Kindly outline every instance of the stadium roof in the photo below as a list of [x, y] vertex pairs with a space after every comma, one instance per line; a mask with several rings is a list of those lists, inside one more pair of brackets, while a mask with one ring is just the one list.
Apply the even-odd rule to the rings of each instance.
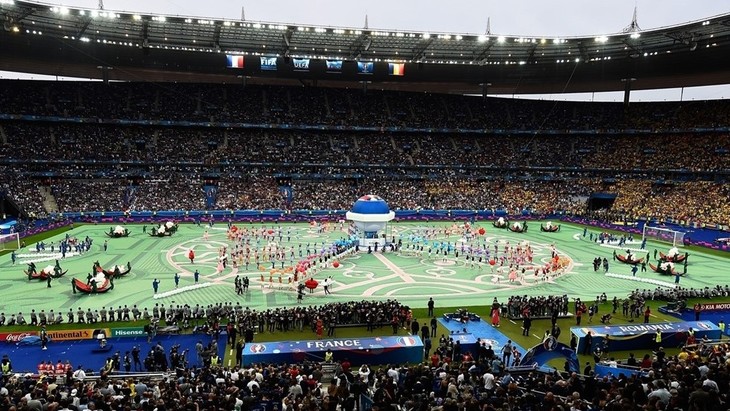
[[[376, 83], [378, 88], [426, 90], [450, 92], [481, 92], [486, 84], [490, 93], [544, 93], [624, 90], [627, 78], [632, 80], [631, 89], [648, 89], [723, 84], [730, 84], [730, 70], [724, 60], [730, 51], [730, 13], [680, 25], [644, 30], [633, 24], [621, 33], [591, 37], [529, 37], [510, 35], [424, 32], [289, 24], [148, 14], [66, 7], [26, 1], [0, 0], [3, 29], [0, 33], [1, 70], [125, 80], [232, 82], [241, 77], [251, 82], [282, 84], [316, 80], [321, 85], [357, 86], [364, 82]], [[235, 69], [226, 69], [226, 54], [243, 56]], [[273, 67], [263, 67], [261, 57], [275, 58]], [[372, 73], [366, 68], [356, 62], [372, 63]], [[338, 70], [336, 64], [326, 65], [328, 61], [344, 61]]]

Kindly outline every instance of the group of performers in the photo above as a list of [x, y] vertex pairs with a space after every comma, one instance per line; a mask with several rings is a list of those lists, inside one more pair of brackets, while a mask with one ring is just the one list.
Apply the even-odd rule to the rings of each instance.
[[[293, 232], [292, 227], [239, 227], [235, 225], [229, 225], [226, 235], [231, 244], [219, 248], [217, 272], [221, 273], [229, 263], [235, 268], [257, 271], [269, 271], [269, 280], [270, 284], [275, 284], [274, 276], [278, 275], [278, 284], [289, 285], [305, 280], [305, 276], [312, 276], [318, 271], [329, 266], [336, 256], [354, 245], [352, 241], [344, 240], [329, 242], [324, 240], [304, 243], [300, 241], [300, 236]], [[338, 227], [335, 223], [324, 223], [320, 224], [312, 224], [310, 230], [322, 234]], [[262, 273], [260, 284], [264, 285], [265, 277]], [[245, 290], [238, 283], [236, 291]], [[340, 223], [340, 228], [344, 230], [344, 223]], [[208, 238], [207, 231], [204, 239]]]
[[[300, 261], [315, 258], [331, 258], [337, 250], [336, 244], [324, 241], [318, 242], [308, 242], [304, 244], [298, 241], [298, 236], [292, 236], [291, 226], [284, 229], [280, 227], [270, 228], [263, 227], [250, 229], [233, 226], [228, 230], [227, 236], [232, 243], [231, 248], [223, 247], [219, 250], [219, 257], [229, 259], [233, 267], [260, 270], [270, 264], [270, 269], [282, 269], [287, 265], [291, 267], [297, 265]], [[329, 223], [316, 226], [329, 227]]]
[[[481, 270], [488, 265], [493, 275], [497, 271], [507, 271], [509, 282], [523, 281], [527, 274], [532, 273], [536, 280], [546, 280], [553, 276], [560, 275], [569, 262], [567, 258], [559, 256], [554, 246], [551, 246], [551, 260], [545, 263], [534, 263], [535, 253], [529, 242], [523, 241], [515, 244], [502, 240], [489, 244], [484, 234], [484, 230], [466, 223], [462, 225], [454, 224], [448, 227], [419, 227], [406, 237], [399, 251], [405, 255], [415, 255], [421, 257], [426, 257], [430, 260], [439, 259], [445, 262], [451, 259], [457, 262], [462, 261], [464, 267], [476, 268]], [[451, 236], [458, 236], [458, 240], [450, 240]], [[498, 282], [500, 277], [495, 276]]]

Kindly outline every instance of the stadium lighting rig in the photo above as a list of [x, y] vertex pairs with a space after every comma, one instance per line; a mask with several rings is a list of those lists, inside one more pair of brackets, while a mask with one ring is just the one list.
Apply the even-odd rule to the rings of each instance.
[[[681, 36], [676, 47], [666, 43], [662, 37], [672, 37], [665, 28], [643, 32], [638, 25], [635, 8], [631, 24], [620, 32], [583, 38], [550, 36], [539, 37], [492, 34], [488, 18], [486, 32], [478, 34], [376, 29], [366, 27], [354, 28], [259, 22], [226, 18], [216, 19], [202, 17], [149, 14], [42, 4], [21, 0], [0, 0], [0, 7], [18, 16], [4, 24], [6, 33], [41, 34], [70, 40], [108, 45], [129, 46], [207, 53], [220, 53], [268, 57], [283, 56], [289, 58], [372, 62], [523, 66], [536, 64], [609, 62], [630, 58], [646, 57], [699, 49], [701, 40], [702, 49], [724, 44], [711, 38], [713, 33], [723, 39], [730, 37], [718, 18], [706, 19], [671, 29], [678, 33], [696, 33], [695, 36]], [[36, 31], [22, 24], [31, 9], [36, 16], [42, 13], [43, 27], [36, 26]], [[90, 21], [96, 32], [71, 32], [68, 28], [88, 26]]]

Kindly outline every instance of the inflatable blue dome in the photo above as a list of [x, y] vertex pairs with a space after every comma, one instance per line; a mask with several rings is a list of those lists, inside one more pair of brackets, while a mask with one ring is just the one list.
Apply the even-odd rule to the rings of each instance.
[[351, 211], [354, 213], [363, 214], [387, 214], [390, 212], [388, 204], [381, 197], [374, 195], [366, 195], [359, 198], [354, 204]]

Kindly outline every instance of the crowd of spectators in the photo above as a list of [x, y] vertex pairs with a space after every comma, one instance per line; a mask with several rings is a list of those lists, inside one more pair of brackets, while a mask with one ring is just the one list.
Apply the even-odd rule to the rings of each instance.
[[574, 169], [605, 173], [680, 172], [686, 174], [706, 172], [713, 173], [729, 169], [730, 135], [713, 133], [654, 135], [588, 135], [543, 135], [521, 136], [438, 134], [358, 133], [339, 131], [320, 132], [296, 130], [276, 130], [105, 125], [93, 124], [36, 123], [4, 122], [0, 125], [8, 143], [0, 145], [1, 159], [15, 161], [23, 171], [33, 171], [36, 163], [46, 168], [53, 166], [53, 172], [66, 173], [102, 168], [124, 172], [128, 167], [171, 164], [213, 167], [241, 164], [265, 164], [285, 170], [304, 165], [335, 166], [350, 169], [370, 169], [374, 167], [386, 167], [395, 173], [409, 171], [421, 174], [428, 169], [454, 170], [461, 174], [477, 175], [502, 169], [541, 169], [545, 167], [567, 170]]
[[[293, 87], [180, 84], [114, 84], [5, 81], [1, 83], [13, 92], [0, 96], [3, 113], [90, 117], [101, 121], [59, 123], [6, 121], [0, 123], [0, 159], [3, 167], [2, 192], [30, 214], [53, 211], [44, 195], [49, 188], [60, 211], [207, 209], [348, 209], [356, 197], [373, 192], [385, 197], [393, 209], [506, 209], [509, 213], [565, 211], [569, 214], [669, 218], [685, 222], [729, 224], [730, 220], [730, 187], [718, 173], [730, 169], [730, 135], [712, 132], [677, 132], [683, 128], [715, 127], [727, 124], [730, 107], [725, 101], [634, 104], [627, 115], [620, 104], [531, 101], [398, 92], [339, 90]], [[438, 134], [401, 132], [295, 129], [123, 125], [109, 119], [152, 120], [234, 121], [310, 125], [449, 127], [455, 129], [531, 130], [526, 134]], [[586, 198], [599, 191], [618, 195], [610, 210], [598, 214], [586, 208]], [[668, 131], [649, 134], [620, 133], [626, 127]], [[587, 130], [587, 134], [541, 134], [541, 130]]]
[[172, 173], [160, 179], [148, 180], [134, 189], [134, 193], [128, 209], [134, 211], [179, 210], [202, 210], [207, 208], [203, 188], [202, 180], [198, 177], [190, 175], [180, 175]]
[[[254, 409], [353, 411], [362, 393], [372, 399], [372, 410], [392, 410], [443, 411], [456, 410], [493, 411], [504, 409], [525, 411], [540, 410], [698, 410], [717, 411], [727, 409], [727, 389], [730, 385], [730, 347], [724, 342], [686, 347], [673, 356], [660, 349], [638, 358], [632, 354], [626, 359], [615, 359], [609, 351], [594, 359], [617, 369], [614, 375], [598, 377], [593, 369], [594, 363], [589, 361], [580, 372], [557, 370], [550, 372], [509, 367], [515, 362], [512, 346], [496, 351], [487, 340], [478, 340], [476, 351], [466, 351], [449, 335], [440, 338], [432, 355], [427, 346], [423, 363], [417, 364], [353, 364], [345, 358], [320, 362], [303, 361], [290, 364], [264, 364], [223, 366], [215, 361], [204, 361], [202, 366], [186, 366], [180, 361], [165, 374], [127, 376], [119, 372], [119, 365], [90, 374], [80, 371], [68, 371], [65, 380], [5, 372], [0, 385], [0, 409], [82, 410], [87, 409], [173, 410]], [[324, 315], [328, 312], [339, 319], [348, 318], [358, 322], [372, 313], [382, 312], [384, 318], [407, 308], [391, 301], [382, 303], [355, 302], [317, 307], [298, 307], [303, 312], [317, 310]], [[204, 312], [216, 321], [221, 316], [240, 312], [243, 320], [252, 313], [243, 308], [226, 304]], [[557, 306], [564, 305], [563, 297], [555, 297]], [[240, 349], [245, 343], [240, 335], [237, 344]], [[1, 364], [11, 363], [11, 358], [4, 357]], [[295, 325], [297, 311], [290, 314]], [[174, 364], [172, 349], [169, 364]]]
[[[60, 181], [51, 185], [51, 189], [59, 211], [63, 212], [68, 211], [78, 211], [82, 212], [97, 211], [117, 211], [124, 210], [128, 207], [124, 200], [127, 189], [126, 179], [121, 181], [112, 179], [105, 180], [70, 180]], [[36, 186], [36, 196], [38, 190]]]
[[480, 97], [370, 90], [341, 90], [306, 87], [204, 84], [126, 83], [41, 82], [4, 80], [1, 87], [7, 91], [0, 99], [4, 114], [21, 114], [108, 119], [215, 121], [364, 126], [404, 126], [434, 128], [526, 130], [614, 130], [625, 129], [675, 130], [685, 127], [714, 127], [727, 125], [730, 118], [730, 106], [725, 100], [658, 103], [633, 103], [629, 112], [625, 112], [621, 103], [600, 103], [537, 101], [502, 98], [484, 99]]
[[10, 167], [0, 166], [0, 199], [4, 195], [13, 200], [30, 215], [40, 216], [45, 215], [46, 211], [43, 205], [43, 200], [38, 188], [36, 182], [29, 179], [20, 179], [14, 178]]
[[250, 209], [286, 209], [286, 203], [284, 195], [280, 190], [274, 178], [261, 176], [254, 176], [236, 177], [230, 176], [218, 180], [218, 189], [216, 197], [216, 209], [240, 209], [240, 204], [248, 204]]
[[[445, 209], [474, 210], [506, 210], [511, 214], [521, 215], [524, 209], [534, 214], [550, 214], [558, 212], [612, 221], [632, 221], [637, 218], [671, 218], [681, 223], [726, 224], [730, 221], [730, 184], [698, 181], [684, 182], [662, 182], [634, 179], [604, 181], [587, 178], [531, 179], [493, 178], [488, 180], [449, 175], [439, 179], [405, 179], [392, 176], [369, 176], [358, 179], [333, 179], [325, 175], [292, 179], [261, 175], [232, 175], [206, 182], [199, 175], [167, 172], [148, 175], [142, 180], [130, 180], [126, 178], [68, 179], [36, 180], [9, 175], [3, 178], [2, 191], [28, 211], [39, 215], [49, 210], [44, 209], [42, 187], [48, 183], [60, 211], [136, 211], [230, 209], [346, 210], [350, 208], [354, 200], [365, 194], [376, 193], [384, 196], [393, 210]], [[611, 208], [600, 212], [588, 210], [587, 199], [594, 192], [614, 193], [617, 197]], [[212, 207], [208, 202], [204, 188], [208, 185], [214, 186]]]

